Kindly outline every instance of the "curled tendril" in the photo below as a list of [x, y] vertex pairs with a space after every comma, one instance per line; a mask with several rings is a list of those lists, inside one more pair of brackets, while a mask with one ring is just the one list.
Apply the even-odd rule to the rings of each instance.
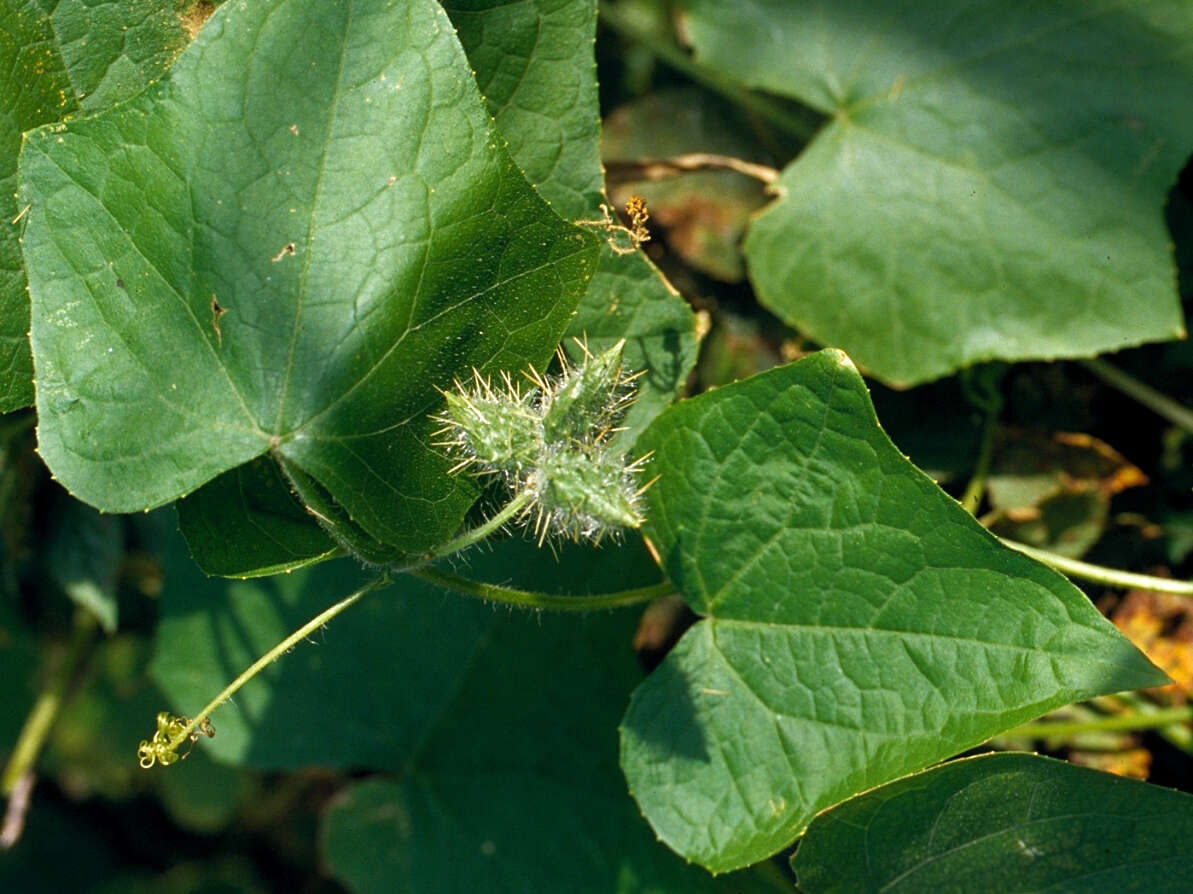
[[645, 200], [637, 195], [632, 195], [627, 202], [625, 210], [631, 224], [628, 228], [615, 220], [611, 208], [604, 204], [599, 205], [603, 218], [588, 220], [578, 220], [574, 223], [579, 226], [587, 226], [606, 231], [608, 245], [614, 253], [621, 255], [634, 253], [642, 244], [650, 241], [651, 237], [648, 229], [649, 213]]
[[191, 722], [187, 717], [161, 712], [156, 715], [157, 728], [151, 740], [142, 740], [137, 749], [139, 765], [146, 770], [157, 764], [168, 766], [187, 757], [191, 749], [181, 754], [176, 749], [184, 742], [188, 741], [192, 744], [198, 741], [201, 734], [212, 738], [215, 734], [215, 729], [208, 718], [203, 718], [188, 734], [187, 729]]

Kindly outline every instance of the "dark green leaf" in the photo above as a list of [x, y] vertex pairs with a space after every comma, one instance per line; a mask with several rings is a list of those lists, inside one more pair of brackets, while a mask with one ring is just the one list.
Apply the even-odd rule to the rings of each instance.
[[1002, 754], [962, 760], [882, 787], [836, 807], [812, 822], [793, 861], [801, 889], [809, 894], [882, 890], [891, 894], [1000, 894], [1022, 890], [1078, 894], [1188, 891], [1193, 859], [1188, 843], [1193, 834], [1193, 799], [1189, 795], [1034, 755]]
[[62, 781], [79, 796], [93, 794], [111, 799], [125, 798], [150, 790], [156, 780], [139, 767], [134, 754], [137, 742], [144, 736], [145, 720], [163, 707], [161, 692], [149, 682], [147, 670], [150, 657], [150, 642], [123, 631], [115, 636], [102, 639], [87, 655], [76, 678], [68, 701], [55, 721], [47, 748], [37, 764], [39, 772]]
[[63, 494], [56, 502], [50, 523], [51, 527], [45, 549], [46, 573], [74, 602], [94, 615], [104, 630], [110, 633], [116, 629], [118, 612], [116, 593], [118, 574], [124, 554], [124, 535], [122, 521], [119, 517], [103, 514]]
[[[566, 220], [601, 220], [601, 204], [606, 202], [599, 152], [600, 125], [593, 45], [596, 20], [596, 0], [453, 0], [444, 5], [457, 28], [483, 94], [514, 157], [536, 188]], [[626, 338], [625, 363], [628, 371], [648, 371], [639, 381], [639, 397], [622, 422], [628, 431], [620, 439], [627, 445], [680, 392], [697, 352], [693, 317], [687, 305], [641, 252], [617, 254], [606, 241], [602, 246], [598, 267], [569, 327], [565, 347], [575, 361], [584, 355], [571, 339], [582, 339], [594, 354]], [[589, 224], [596, 233], [608, 236], [600, 227]]]
[[162, 76], [188, 39], [178, 13], [194, 0], [141, 0], [135, 3], [105, 3], [94, 0], [41, 0], [38, 4], [20, 4], [27, 7], [38, 5], [47, 10], [47, 23], [52, 30], [50, 44], [59, 55], [69, 74], [72, 94], [82, 112], [94, 112], [128, 99]]
[[[702, 871], [689, 868], [654, 841], [626, 793], [616, 763], [615, 724], [631, 689], [641, 677], [630, 644], [637, 616], [633, 610], [595, 616], [510, 614], [409, 578], [369, 596], [253, 681], [213, 717], [217, 735], [200, 745], [223, 759], [275, 770], [309, 764], [383, 768], [402, 775], [394, 781], [351, 788], [329, 817], [325, 839], [329, 863], [359, 891], [382, 890], [453, 890], [702, 891], [712, 883]], [[269, 579], [235, 582], [203, 578], [176, 543], [169, 547], [154, 674], [180, 710], [193, 712], [267, 647], [358, 583], [362, 572], [343, 560]], [[471, 557], [466, 571], [471, 577], [579, 593], [652, 583], [659, 574], [640, 544], [601, 550], [564, 546], [558, 562], [529, 543], [511, 541]], [[392, 820], [378, 823], [377, 815], [405, 817], [404, 834]]]
[[[373, 594], [334, 621], [312, 646], [301, 646], [236, 695], [235, 704], [215, 714], [218, 736], [209, 744], [217, 756], [265, 769], [291, 768], [314, 762], [343, 766], [403, 767], [469, 671], [469, 658], [498, 629], [509, 628], [547, 648], [554, 637], [535, 634], [539, 618], [495, 612], [467, 597], [448, 593], [404, 576], [388, 590]], [[193, 714], [232, 678], [292, 630], [360, 585], [369, 576], [356, 563], [342, 559], [288, 574], [248, 581], [209, 579], [196, 569], [176, 536], [165, 542], [165, 583], [153, 673], [179, 713]], [[560, 559], [517, 539], [502, 544], [492, 552], [478, 547], [461, 572], [472, 578], [555, 592], [584, 594], [647, 585], [658, 580], [658, 572], [640, 544], [600, 549], [563, 546]], [[303, 718], [319, 718], [309, 727]]]
[[17, 162], [22, 133], [80, 110], [96, 110], [133, 95], [162, 73], [181, 47], [184, 37], [173, 0], [146, 0], [136, 3], [88, 3], [81, 0], [0, 0], [0, 73], [0, 204], [0, 413], [32, 402], [32, 367], [28, 344], [29, 306], [18, 241], [22, 203], [17, 201]]
[[1193, 91], [1193, 15], [1184, 0], [1035, 3], [977, 0], [948, 4], [896, 4], [865, 0], [746, 0], [729, 16], [716, 0], [688, 0], [687, 30], [700, 61], [744, 83], [800, 99], [833, 118], [779, 180], [780, 199], [755, 222], [746, 245], [751, 276], [764, 303], [822, 343], [842, 346], [864, 367], [895, 384], [925, 381], [979, 361], [1082, 356], [1181, 335], [1183, 328], [1163, 210], [1165, 195], [1193, 145], [1193, 119], [1174, 113]]
[[752, 863], [790, 844], [816, 812], [860, 791], [926, 766], [1059, 705], [1100, 693], [1157, 685], [1166, 679], [1095, 610], [1086, 597], [1058, 574], [1003, 547], [899, 453], [876, 423], [864, 384], [843, 353], [828, 351], [684, 402], [661, 415], [641, 440], [656, 453], [651, 468], [660, 480], [647, 494], [647, 531], [673, 584], [696, 611], [706, 615], [637, 691], [623, 722], [622, 763], [639, 804], [661, 838], [684, 855], [718, 872]]
[[177, 504], [180, 527], [195, 560], [207, 574], [237, 577], [257, 577], [291, 570], [329, 558], [338, 552], [336, 545], [294, 495], [276, 463], [266, 458], [259, 458], [219, 476]]
[[595, 264], [596, 240], [564, 223], [540, 200], [499, 146], [448, 20], [430, 0], [393, 5], [375, 0], [355, 4], [278, 1], [220, 7], [162, 83], [113, 111], [29, 136], [22, 154], [22, 196], [31, 206], [24, 244], [33, 302], [32, 344], [37, 363], [40, 453], [62, 482], [86, 501], [115, 512], [150, 507], [181, 496], [219, 474], [267, 452], [323, 489], [349, 523], [396, 550], [418, 552], [452, 535], [476, 492], [446, 477], [446, 460], [428, 444], [440, 387], [473, 368], [513, 368], [548, 359]]

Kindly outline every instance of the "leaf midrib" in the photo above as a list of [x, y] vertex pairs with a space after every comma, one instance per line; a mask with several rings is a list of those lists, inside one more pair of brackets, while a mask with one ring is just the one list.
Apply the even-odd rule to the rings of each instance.
[[298, 336], [300, 331], [305, 304], [304, 300], [309, 286], [310, 262], [315, 253], [312, 249], [317, 229], [316, 221], [324, 188], [327, 156], [341, 98], [344, 67], [345, 51], [353, 17], [353, 0], [347, 0], [344, 16], [331, 101], [328, 108], [314, 191], [308, 216], [305, 248], [303, 254], [303, 264], [295, 297], [296, 304], [289, 349], [284, 371], [282, 392], [277, 402], [275, 422], [273, 427], [275, 441], [282, 438], [282, 425], [287, 416], [286, 409], [290, 394]]

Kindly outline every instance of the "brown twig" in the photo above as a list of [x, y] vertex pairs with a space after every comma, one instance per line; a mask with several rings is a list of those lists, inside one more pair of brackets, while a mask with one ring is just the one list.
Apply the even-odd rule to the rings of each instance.
[[725, 169], [737, 172], [768, 185], [777, 181], [780, 172], [774, 168], [729, 156], [711, 153], [688, 153], [663, 159], [649, 158], [610, 161], [605, 163], [607, 183], [611, 186], [642, 180], [655, 181], [674, 177], [687, 172], [711, 169]]

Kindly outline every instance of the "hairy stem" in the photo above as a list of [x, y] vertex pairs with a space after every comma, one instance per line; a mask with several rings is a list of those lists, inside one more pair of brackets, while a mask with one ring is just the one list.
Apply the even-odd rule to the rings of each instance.
[[1193, 582], [1169, 579], [1123, 571], [1095, 565], [1029, 546], [1018, 542], [1000, 538], [1004, 545], [1027, 555], [1069, 576], [1115, 587], [1140, 589], [1182, 596], [1193, 596]]
[[454, 554], [483, 540], [509, 522], [515, 519], [535, 499], [531, 491], [523, 491], [489, 520], [452, 540], [427, 555], [428, 561]]
[[65, 700], [66, 692], [76, 670], [91, 644], [97, 628], [97, 622], [89, 612], [81, 609], [75, 615], [74, 629], [67, 653], [57, 667], [47, 685], [39, 694], [23, 726], [0, 781], [0, 793], [10, 796], [20, 780], [33, 768]]
[[195, 730], [219, 707], [262, 670], [284, 653], [370, 592], [389, 583], [390, 579], [388, 573], [383, 573], [340, 601], [334, 604], [311, 619], [264, 654], [226, 687], [170, 741], [171, 751], [184, 743]]
[[489, 601], [525, 608], [573, 611], [588, 611], [617, 608], [647, 602], [674, 592], [674, 587], [665, 581], [650, 586], [603, 594], [578, 596], [558, 595], [515, 589], [471, 580], [434, 567], [423, 566], [407, 572], [412, 575], [439, 586]]

